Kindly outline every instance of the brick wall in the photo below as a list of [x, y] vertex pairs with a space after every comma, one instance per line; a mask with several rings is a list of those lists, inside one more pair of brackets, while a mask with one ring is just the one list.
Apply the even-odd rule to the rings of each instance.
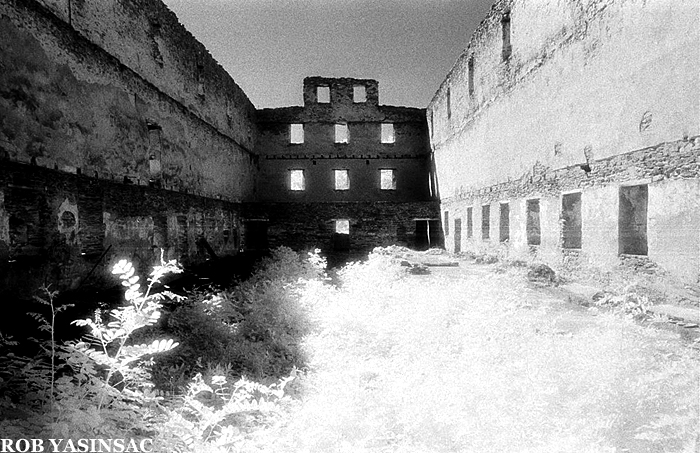
[[7, 301], [16, 296], [28, 297], [43, 284], [52, 284], [53, 289], [63, 290], [111, 284], [107, 270], [120, 259], [130, 259], [145, 276], [159, 260], [162, 248], [165, 259], [176, 259], [185, 264], [200, 263], [211, 257], [202, 239], [219, 255], [236, 253], [240, 244], [240, 204], [160, 189], [106, 181], [40, 167], [5, 161], [0, 168], [0, 300]]
[[[244, 219], [264, 220], [264, 226], [267, 230], [269, 246], [274, 247], [284, 245], [300, 250], [318, 248], [331, 255], [338, 253], [334, 246], [335, 220], [349, 220], [349, 240], [350, 252], [356, 255], [369, 252], [375, 247], [396, 244], [411, 247], [416, 246], [416, 219], [438, 219], [438, 204], [434, 202], [408, 202], [402, 203], [382, 202], [288, 203], [269, 203], [244, 203]], [[441, 246], [443, 241], [439, 240], [432, 246]], [[246, 246], [245, 232], [243, 242]]]

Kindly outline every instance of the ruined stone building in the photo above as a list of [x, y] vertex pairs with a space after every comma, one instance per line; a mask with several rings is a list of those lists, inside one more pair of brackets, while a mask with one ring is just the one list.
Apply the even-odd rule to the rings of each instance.
[[[346, 251], [367, 252], [377, 245], [399, 244], [421, 248], [440, 244], [440, 229], [436, 198], [431, 192], [429, 143], [424, 109], [385, 106], [379, 105], [378, 84], [375, 80], [309, 77], [304, 80], [304, 106], [261, 110], [256, 114], [259, 134], [255, 149], [260, 172], [256, 188], [256, 202], [246, 205], [247, 216], [263, 220], [254, 226], [268, 232], [270, 246], [285, 245], [300, 248], [313, 244], [336, 254]], [[245, 230], [252, 230], [250, 221]]]
[[0, 298], [30, 292], [46, 282], [61, 290], [100, 283], [114, 260], [127, 257], [146, 271], [161, 255], [193, 265], [212, 257], [282, 245], [322, 248], [326, 253], [349, 257], [378, 245], [399, 244], [420, 248], [441, 244], [444, 236], [449, 251], [506, 249], [511, 254], [531, 254], [554, 264], [658, 266], [690, 281], [697, 281], [700, 258], [699, 105], [697, 4], [696, 0], [569, 0], [553, 1], [499, 0], [473, 36], [426, 110], [379, 105], [379, 87], [375, 80], [313, 77], [304, 80], [304, 106], [256, 110], [245, 94], [160, 0], [0, 0]]
[[695, 0], [648, 0], [552, 1], [499, 0], [475, 33], [429, 105], [427, 113], [441, 197], [441, 207], [446, 246], [450, 251], [502, 249], [515, 256], [532, 254], [552, 264], [657, 267], [693, 283], [700, 279], [700, 53], [698, 19], [700, 4]]
[[306, 79], [304, 107], [257, 111], [244, 93], [193, 36], [178, 21], [175, 15], [159, 0], [0, 0], [0, 298], [30, 293], [46, 282], [59, 290], [100, 283], [115, 260], [127, 257], [144, 271], [159, 259], [162, 249], [165, 258], [195, 264], [208, 258], [284, 244], [349, 254], [396, 242], [423, 247], [440, 240], [438, 203], [430, 191], [430, 155], [424, 109], [379, 106], [377, 82], [370, 80]]

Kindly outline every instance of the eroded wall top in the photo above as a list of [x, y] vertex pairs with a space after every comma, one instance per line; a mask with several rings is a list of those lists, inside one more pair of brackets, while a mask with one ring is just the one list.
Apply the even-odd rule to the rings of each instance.
[[518, 178], [538, 164], [548, 168], [564, 168], [700, 134], [700, 130], [698, 28], [696, 22], [700, 6], [695, 0], [573, 0], [553, 1], [499, 0], [479, 27], [432, 100], [427, 111], [432, 146], [436, 153], [442, 195], [450, 196], [459, 191]]
[[255, 135], [250, 125], [254, 118], [254, 106], [225, 70], [217, 63], [204, 46], [191, 35], [161, 0], [34, 0], [43, 5], [85, 38], [114, 56], [121, 63], [194, 112], [245, 148], [252, 149]]

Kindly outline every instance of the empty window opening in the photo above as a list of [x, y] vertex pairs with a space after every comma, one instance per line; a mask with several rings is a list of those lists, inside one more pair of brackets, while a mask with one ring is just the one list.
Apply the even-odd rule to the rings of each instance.
[[454, 253], [460, 253], [461, 251], [461, 219], [457, 217], [454, 221]]
[[334, 172], [334, 176], [335, 190], [349, 190], [350, 186], [349, 177], [349, 171], [345, 169], [335, 169]]
[[304, 170], [298, 169], [289, 170], [290, 176], [290, 189], [293, 191], [305, 191], [305, 179]]
[[447, 118], [450, 119], [451, 117], [452, 112], [451, 109], [451, 92], [449, 88], [448, 87], [446, 94], [446, 100]]
[[350, 227], [349, 220], [347, 219], [337, 219], [339, 220], [335, 220], [335, 233], [340, 234], [349, 235], [350, 231]]
[[304, 129], [303, 124], [290, 124], [290, 143], [295, 144], [300, 144], [304, 143]]
[[444, 232], [445, 236], [449, 236], [450, 232], [449, 225], [449, 211], [445, 211], [444, 214], [444, 223], [443, 221], [444, 228]]
[[471, 207], [467, 208], [467, 238], [469, 239], [473, 237], [473, 209], [474, 208]]
[[395, 143], [395, 138], [394, 125], [391, 123], [382, 123], [381, 126], [381, 143]]
[[335, 143], [348, 143], [348, 128], [347, 124], [336, 124], [335, 127]]
[[394, 169], [380, 169], [380, 186], [381, 190], [396, 190], [396, 177]]
[[468, 92], [470, 97], [474, 95], [474, 57], [472, 56], [471, 55], [468, 61]]
[[244, 221], [243, 238], [243, 243], [245, 250], [266, 250], [269, 248], [268, 237], [268, 222], [263, 220]]
[[541, 245], [540, 214], [540, 204], [538, 198], [533, 200], [527, 200], [526, 205], [526, 211], [527, 215], [526, 222], [526, 227], [527, 245]]
[[509, 241], [509, 203], [501, 203], [500, 206], [499, 236], [500, 242], [505, 242]]
[[339, 251], [348, 251], [350, 248], [350, 224], [348, 219], [339, 219], [334, 221], [334, 233], [332, 236], [332, 245], [334, 250]]
[[432, 247], [438, 247], [442, 243], [440, 235], [441, 231], [440, 220], [438, 219], [431, 220], [425, 219], [415, 219], [415, 225], [414, 248], [417, 250], [426, 250]]
[[367, 101], [366, 91], [366, 87], [363, 85], [355, 85], [353, 88], [353, 102], [358, 103], [363, 103]]
[[330, 87], [326, 86], [318, 86], [316, 90], [317, 100], [318, 103], [330, 103]]
[[648, 255], [647, 232], [648, 185], [631, 186], [621, 187], [619, 194], [619, 254], [644, 255]]
[[582, 236], [581, 198], [581, 193], [572, 193], [562, 195], [562, 219], [563, 223], [562, 232], [562, 240], [563, 248], [568, 249], [577, 249], [581, 248]]
[[482, 234], [482, 240], [486, 240], [490, 239], [490, 205], [482, 205], [482, 220], [481, 224]]
[[501, 20], [503, 44], [502, 53], [502, 58], [504, 61], [510, 58], [512, 52], [511, 43], [511, 26], [510, 13], [506, 12]]

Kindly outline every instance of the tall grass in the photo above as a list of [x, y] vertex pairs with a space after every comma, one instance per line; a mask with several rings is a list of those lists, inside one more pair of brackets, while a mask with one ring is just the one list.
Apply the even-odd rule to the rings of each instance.
[[462, 276], [404, 276], [388, 257], [374, 256], [366, 264], [349, 266], [341, 274], [342, 288], [318, 302], [316, 312], [323, 328], [306, 339], [312, 372], [306, 399], [283, 433], [260, 451], [344, 452], [698, 452], [698, 411], [700, 370], [697, 352], [681, 344], [674, 334], [639, 325], [622, 314], [572, 314], [556, 300], [544, 300], [511, 275]]
[[[365, 262], [345, 266], [331, 286], [319, 254], [300, 255], [281, 248], [259, 268], [254, 277], [230, 291], [199, 294], [164, 318], [180, 345], [167, 341], [145, 341], [137, 332], [154, 325], [160, 308], [153, 295], [141, 294], [130, 266], [115, 269], [127, 290], [124, 307], [111, 312], [114, 322], [105, 325], [99, 316], [85, 321], [101, 350], [78, 345], [55, 347], [53, 338], [49, 339], [45, 358], [22, 358], [5, 351], [15, 345], [0, 335], [0, 416], [0, 431], [7, 437], [26, 437], [39, 431], [84, 437], [136, 436], [153, 438], [156, 451], [231, 452], [514, 452], [607, 453], [698, 452], [700, 362], [697, 350], [682, 342], [675, 334], [636, 324], [629, 315], [579, 312], [528, 287], [516, 273], [490, 273], [446, 268], [437, 275], [411, 275], [390, 256], [374, 254]], [[174, 397], [152, 391], [149, 369], [157, 381], [177, 371], [184, 384]], [[143, 358], [168, 350], [166, 360], [152, 367]], [[29, 412], [50, 406], [48, 412], [37, 418]], [[58, 368], [64, 373], [54, 381]]]

